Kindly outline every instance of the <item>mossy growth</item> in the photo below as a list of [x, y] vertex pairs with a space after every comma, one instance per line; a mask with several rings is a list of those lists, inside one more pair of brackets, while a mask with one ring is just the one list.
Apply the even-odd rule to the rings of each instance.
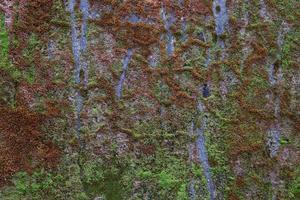
[[292, 199], [299, 199], [300, 197], [300, 167], [296, 168], [296, 169], [293, 174], [293, 179], [290, 183], [288, 189], [288, 197]]
[[0, 69], [2, 69], [7, 72], [10, 77], [14, 80], [16, 81], [25, 80], [27, 83], [32, 84], [35, 82], [36, 78], [36, 74], [35, 67], [33, 63], [33, 55], [35, 51], [41, 47], [39, 41], [35, 35], [33, 34], [29, 37], [27, 48], [23, 50], [23, 55], [31, 66], [24, 70], [19, 69], [10, 62], [8, 54], [9, 48], [9, 38], [7, 30], [5, 29], [4, 18], [3, 16], [0, 16], [1, 17], [0, 21], [1, 25], [0, 34], [0, 50], [1, 48], [0, 57], [1, 57], [0, 64]]
[[1, 69], [7, 72], [13, 80], [18, 80], [22, 75], [20, 70], [19, 70], [15, 67], [12, 64], [9, 60], [8, 54], [9, 48], [9, 38], [8, 33], [5, 27], [5, 22], [4, 15], [2, 14], [0, 14], [0, 69]]
[[1, 50], [0, 54], [1, 56], [1, 60], [4, 58], [6, 58], [8, 53], [8, 49], [9, 43], [8, 34], [6, 30], [5, 25], [4, 15], [2, 13], [0, 16], [0, 44]]
[[282, 67], [284, 71], [288, 71], [294, 67], [295, 67], [296, 63], [297, 55], [297, 51], [300, 38], [300, 31], [298, 30], [292, 30], [286, 35], [282, 48], [282, 52], [279, 59], [281, 59]]

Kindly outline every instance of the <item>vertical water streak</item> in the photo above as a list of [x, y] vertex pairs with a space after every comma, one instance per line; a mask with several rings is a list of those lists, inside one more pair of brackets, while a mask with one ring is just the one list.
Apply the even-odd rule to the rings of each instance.
[[283, 21], [280, 27], [280, 28], [277, 39], [277, 44], [279, 51], [280, 52], [281, 52], [284, 41], [284, 38], [286, 34], [290, 31], [290, 28], [287, 22]]
[[160, 55], [159, 54], [159, 48], [157, 47], [155, 48], [154, 48], [150, 56], [149, 57], [149, 63], [150, 67], [155, 68], [158, 64]]
[[[215, 32], [217, 36], [217, 43], [220, 48], [221, 48], [222, 52], [221, 56], [221, 60], [224, 60], [225, 58], [225, 50], [224, 52], [225, 46], [225, 42], [223, 38], [221, 37], [226, 31], [228, 27], [228, 20], [229, 20], [227, 12], [226, 4], [226, 0], [214, 0], [213, 3], [213, 13], [215, 21]], [[226, 81], [222, 80], [220, 84], [221, 94], [222, 98], [225, 99], [225, 97], [228, 91]]]
[[249, 47], [246, 43], [246, 39], [247, 35], [246, 34], [246, 29], [249, 23], [249, 10], [248, 12], [249, 1], [247, 0], [245, 0], [243, 4], [243, 8], [242, 13], [243, 11], [243, 16], [242, 18], [243, 24], [240, 31], [240, 35], [242, 42], [242, 57], [240, 61], [240, 65], [241, 71], [244, 67], [244, 63], [248, 55]]
[[[182, 16], [181, 19], [181, 31], [182, 35], [181, 38], [181, 42], [185, 42], [188, 38], [187, 31], [187, 22], [185, 16]], [[188, 195], [191, 200], [196, 200], [195, 182], [194, 177], [192, 177], [188, 185]], [[194, 142], [192, 142], [188, 144], [188, 148], [189, 160], [192, 164], [193, 160], [194, 146], [195, 146]], [[194, 132], [194, 122], [192, 122], [190, 131], [189, 129], [188, 131], [190, 139], [191, 138], [193, 138]], [[184, 0], [179, 0], [179, 6], [182, 10], [184, 7]]]
[[187, 33], [187, 22], [185, 17], [181, 17], [181, 23], [182, 21], [181, 30], [182, 32], [181, 41], [184, 42], [186, 41], [188, 37], [186, 31]]
[[195, 181], [196, 180], [192, 179], [189, 184], [189, 189], [188, 187], [189, 192], [189, 196], [191, 200], [196, 200], [196, 196], [195, 185]]
[[48, 57], [50, 60], [53, 59], [54, 55], [54, 41], [51, 39], [50, 39], [47, 46], [47, 51]]
[[[206, 57], [204, 66], [205, 66], [207, 69], [211, 61], [211, 49], [210, 47], [207, 51], [207, 55]], [[207, 36], [204, 31], [200, 33], [201, 35], [201, 40], [206, 43], [208, 42]]]
[[175, 21], [175, 16], [174, 12], [171, 12], [168, 16], [166, 12], [166, 8], [163, 2], [162, 4], [162, 10], [161, 8], [163, 23], [164, 21], [164, 26], [167, 32], [166, 34], [167, 40], [167, 52], [168, 56], [172, 56], [174, 52], [174, 43], [175, 39], [171, 30], [171, 27]]
[[268, 131], [269, 138], [267, 142], [267, 144], [269, 148], [270, 153], [270, 157], [272, 158], [276, 156], [280, 146], [280, 135], [281, 137], [280, 125], [276, 122], [272, 124]]
[[270, 85], [273, 86], [276, 84], [275, 73], [274, 63], [273, 65], [272, 63], [269, 67], [268, 73], [268, 77]]
[[78, 38], [78, 34], [76, 26], [76, 18], [74, 9], [76, 1], [77, 0], [70, 0], [69, 3], [68, 7], [70, 14], [71, 32], [72, 51], [74, 59], [75, 69], [75, 83], [78, 84], [80, 83], [80, 76], [79, 78], [80, 70], [80, 42]]
[[260, 8], [259, 13], [260, 17], [264, 19], [265, 21], [269, 21], [271, 17], [270, 16], [269, 11], [268, 13], [267, 7], [264, 1], [265, 0], [260, 0], [259, 5], [260, 3]]
[[81, 52], [81, 57], [82, 55], [81, 64], [81, 68], [84, 72], [84, 77], [83, 84], [86, 86], [88, 82], [88, 65], [86, 57], [87, 51], [87, 31], [88, 29], [87, 22], [89, 15], [89, 5], [88, 0], [81, 0], [80, 3], [80, 8], [82, 13], [82, 17], [81, 34], [80, 44]]
[[[206, 53], [206, 56], [204, 66], [205, 68], [209, 68], [208, 67], [211, 61], [211, 47], [209, 47]], [[206, 32], [203, 30], [199, 33], [198, 34], [198, 39], [204, 42], [204, 43], [208, 43], [208, 40]], [[207, 18], [204, 20], [207, 21]]]
[[[269, 138], [267, 142], [268, 147], [269, 145], [270, 156], [274, 158], [277, 154], [278, 150], [280, 146], [281, 128], [280, 123], [280, 98], [279, 94], [272, 93], [269, 95], [269, 99], [272, 105], [274, 106], [273, 109], [275, 120], [271, 126], [268, 131]], [[268, 74], [269, 82], [272, 87], [279, 87], [283, 77], [282, 69], [281, 64], [277, 63], [275, 69], [275, 64], [270, 64]], [[279, 55], [281, 51], [281, 50], [284, 40], [284, 36], [289, 30], [289, 28], [285, 22], [282, 22], [277, 38], [277, 44], [279, 51]]]
[[[87, 61], [85, 57], [87, 49], [87, 22], [89, 14], [89, 5], [88, 0], [80, 0], [80, 9], [82, 13], [82, 20], [81, 31], [80, 36], [77, 29], [75, 9], [76, 0], [69, 0], [68, 7], [67, 7], [70, 14], [71, 35], [72, 49], [73, 56], [74, 60], [74, 74], [75, 84], [78, 86], [86, 86], [88, 81], [88, 66]], [[80, 90], [76, 89], [75, 92], [75, 108], [76, 118], [75, 123], [76, 129], [76, 133], [80, 143], [81, 148], [83, 148], [83, 143], [80, 138], [80, 131], [82, 124], [80, 115], [82, 111], [83, 107], [83, 102], [84, 100]]]
[[[207, 189], [209, 193], [210, 199], [212, 200], [216, 199], [216, 189], [212, 177], [210, 170], [210, 167], [208, 159], [208, 155], [205, 144], [205, 137], [204, 133], [206, 126], [207, 118], [203, 117], [200, 127], [196, 127], [195, 131], [196, 131], [198, 137], [196, 143], [198, 152], [198, 156], [202, 166], [206, 180], [207, 184]], [[223, 60], [225, 56], [224, 52], [225, 46], [225, 42], [220, 36], [225, 33], [228, 25], [228, 18], [226, 4], [226, 0], [213, 0], [213, 13], [215, 21], [215, 32], [217, 36], [217, 42], [218, 46], [222, 49], [222, 55], [221, 59]], [[206, 83], [202, 88], [202, 96], [205, 98], [209, 96], [209, 87]], [[197, 107], [198, 112], [205, 113], [205, 107], [200, 100]], [[206, 60], [205, 66], [208, 66], [210, 62], [210, 48], [208, 51], [208, 57]], [[220, 86], [226, 89], [225, 83], [222, 82]], [[206, 40], [205, 34], [203, 32], [203, 40]]]
[[[196, 145], [197, 151], [197, 155], [203, 169], [204, 174], [206, 181], [206, 185], [210, 198], [210, 200], [214, 200], [216, 197], [216, 191], [215, 187], [210, 170], [210, 167], [208, 159], [208, 155], [207, 150], [205, 144], [205, 137], [204, 133], [207, 125], [207, 118], [205, 115], [206, 110], [204, 105], [199, 99], [197, 106], [197, 113], [202, 115], [201, 124], [197, 124], [197, 125], [193, 127], [193, 131], [197, 136]], [[203, 84], [205, 85], [202, 88], [202, 94], [204, 98], [208, 97], [209, 95], [209, 90], [207, 84]]]
[[[69, 0], [68, 9], [70, 13], [71, 36], [73, 59], [74, 57], [74, 73], [75, 85], [78, 87], [86, 86], [88, 82], [87, 73], [88, 75], [88, 68], [87, 61], [85, 57], [87, 48], [87, 37], [86, 39], [87, 31], [87, 22], [89, 14], [89, 7], [88, 0], [80, 0], [80, 9], [82, 13], [82, 23], [80, 36], [79, 36], [77, 28], [76, 20], [75, 5], [77, 1], [75, 0]], [[82, 126], [81, 113], [83, 109], [83, 105], [84, 99], [81, 93], [80, 89], [75, 89], [75, 125], [76, 133], [79, 145], [79, 154], [81, 153], [84, 148], [84, 142], [81, 137], [81, 130]], [[79, 168], [80, 178], [83, 185], [84, 171], [81, 159], [79, 155], [77, 162]], [[85, 190], [84, 185], [82, 190]]]
[[[129, 64], [133, 54], [133, 49], [128, 47], [127, 52], [123, 60], [122, 71], [122, 75], [121, 73], [120, 79], [117, 85], [116, 90], [116, 96], [118, 100], [120, 99], [122, 95], [122, 91], [124, 83], [126, 78], [126, 74], [128, 67]], [[137, 23], [141, 21], [141, 19], [137, 16], [135, 14], [131, 14], [128, 19], [129, 22], [133, 23]]]
[[203, 169], [207, 184], [206, 186], [210, 196], [210, 199], [213, 200], [216, 198], [216, 191], [215, 187], [210, 170], [210, 167], [208, 159], [208, 155], [205, 144], [205, 137], [204, 132], [206, 128], [207, 123], [207, 119], [205, 115], [205, 107], [201, 101], [199, 101], [198, 104], [197, 108], [198, 112], [203, 114], [204, 116], [202, 119], [201, 124], [195, 127], [195, 131], [197, 135], [197, 139], [196, 144], [198, 152], [198, 157], [201, 163], [201, 165]]
[[[75, 84], [78, 85], [80, 84], [80, 72], [81, 68], [80, 59], [80, 41], [78, 37], [78, 34], [76, 26], [76, 17], [74, 8], [75, 6], [76, 1], [74, 0], [70, 0], [69, 2], [68, 9], [70, 13], [71, 33], [72, 51], [74, 59], [74, 70]], [[80, 138], [80, 134], [81, 124], [80, 115], [83, 105], [83, 100], [82, 96], [78, 90], [76, 90], [75, 93], [75, 99], [76, 119], [76, 133], [78, 138]]]
[[116, 96], [118, 100], [121, 98], [122, 94], [122, 90], [124, 82], [126, 78], [126, 74], [128, 67], [130, 61], [132, 56], [133, 52], [132, 48], [129, 48], [127, 51], [127, 52], [123, 60], [122, 71], [122, 73], [119, 81], [116, 88]]
[[[280, 107], [280, 92], [275, 92], [271, 91], [268, 95], [269, 102], [272, 107], [273, 105], [273, 112], [275, 119], [271, 124], [267, 131], [268, 136], [267, 141], [267, 145], [269, 152], [270, 157], [273, 158], [277, 156], [279, 149], [281, 145], [280, 143], [282, 132], [281, 124]], [[277, 62], [269, 64], [268, 74], [269, 82], [272, 88], [278, 91], [281, 82], [283, 78], [283, 74], [282, 67], [280, 61], [280, 56], [282, 48], [284, 42], [284, 38], [285, 34], [289, 31], [289, 27], [287, 23], [283, 21], [278, 32], [277, 39], [277, 46], [278, 50], [277, 57]], [[278, 190], [278, 185], [280, 181], [279, 173], [279, 169], [275, 167], [270, 173], [270, 180], [272, 187], [272, 200], [277, 200]]]
[[[174, 43], [175, 39], [171, 30], [171, 26], [174, 24], [175, 20], [175, 14], [172, 10], [170, 14], [167, 14], [165, 2], [164, 0], [161, 4], [161, 17], [163, 21], [164, 25], [164, 27], [167, 33], [165, 35], [167, 39], [167, 44], [166, 49], [168, 57], [169, 57], [173, 56], [174, 52]], [[162, 119], [165, 112], [165, 108], [162, 104], [160, 107], [160, 115]], [[161, 121], [160, 127], [162, 128], [160, 129], [164, 129], [166, 128], [166, 124]], [[162, 97], [163, 93], [162, 90], [163, 86], [163, 82], [161, 82], [160, 85], [160, 90], [161, 90], [160, 94]], [[161, 40], [163, 37], [162, 35]]]
[[[201, 163], [202, 169], [203, 167], [204, 174], [207, 184], [206, 183], [207, 190], [209, 194], [209, 199], [212, 200], [216, 199], [216, 188], [211, 174], [211, 170], [208, 159], [208, 155], [207, 150], [205, 144], [205, 136], [204, 134], [207, 122], [207, 119], [205, 115], [205, 107], [200, 100], [197, 106], [197, 111], [205, 116], [202, 119], [201, 124], [194, 128], [197, 135], [196, 145], [197, 147], [198, 157]], [[228, 25], [228, 19], [226, 7], [226, 1], [222, 0], [215, 0], [213, 3], [213, 10], [215, 21], [216, 26], [215, 28], [215, 32], [217, 36], [217, 42], [218, 46], [222, 49], [222, 61], [225, 56], [224, 52], [225, 46], [225, 42], [220, 36], [225, 33]], [[202, 97], [206, 98], [210, 96], [209, 85], [205, 83], [202, 88]], [[205, 66], [208, 66], [210, 62], [210, 48], [208, 51], [208, 56], [206, 59]], [[204, 33], [202, 33], [203, 39], [206, 43], [206, 37]]]
[[223, 35], [222, 34], [226, 31], [228, 24], [228, 18], [226, 4], [226, 0], [214, 0], [213, 3], [213, 13], [215, 20], [215, 31], [217, 36]]

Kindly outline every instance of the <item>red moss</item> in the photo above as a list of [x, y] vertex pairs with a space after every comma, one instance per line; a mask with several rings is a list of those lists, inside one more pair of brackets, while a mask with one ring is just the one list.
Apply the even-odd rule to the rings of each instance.
[[230, 191], [229, 194], [228, 199], [231, 200], [240, 200], [240, 198], [232, 191]]
[[44, 139], [44, 134], [41, 130], [41, 126], [45, 121], [44, 117], [23, 107], [19, 107], [15, 109], [10, 108], [6, 106], [0, 105], [0, 128], [1, 132], [0, 155], [0, 161], [1, 165], [0, 172], [1, 177], [0, 181], [0, 185], [9, 182], [10, 178], [17, 172], [22, 170], [23, 171], [31, 172], [34, 168], [39, 167], [52, 168], [56, 166], [58, 162], [60, 153], [57, 147], [50, 141]]

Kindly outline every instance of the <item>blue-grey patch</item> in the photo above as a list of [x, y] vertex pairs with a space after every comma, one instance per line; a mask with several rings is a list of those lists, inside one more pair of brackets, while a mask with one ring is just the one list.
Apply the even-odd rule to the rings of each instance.
[[213, 12], [215, 20], [215, 31], [217, 35], [218, 36], [223, 34], [226, 30], [228, 23], [228, 18], [226, 4], [226, 0], [214, 0], [213, 3]]
[[127, 51], [127, 52], [123, 61], [122, 72], [121, 76], [116, 88], [116, 93], [117, 99], [120, 99], [122, 95], [122, 90], [125, 79], [126, 78], [126, 74], [128, 67], [130, 61], [133, 53], [133, 51], [130, 47]]
[[167, 15], [165, 6], [163, 4], [162, 7], [162, 17], [164, 24], [164, 26], [167, 32], [166, 36], [167, 38], [167, 52], [168, 56], [172, 56], [174, 52], [174, 43], [175, 39], [172, 32], [170, 28], [174, 23], [176, 21], [174, 12], [172, 12], [168, 15]]

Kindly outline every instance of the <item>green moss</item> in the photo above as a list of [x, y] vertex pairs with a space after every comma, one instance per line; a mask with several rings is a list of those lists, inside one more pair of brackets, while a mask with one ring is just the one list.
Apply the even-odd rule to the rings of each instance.
[[294, 67], [295, 63], [297, 59], [297, 51], [298, 45], [300, 41], [300, 31], [298, 30], [291, 30], [286, 36], [284, 43], [282, 47], [282, 52], [279, 59], [281, 60], [282, 64], [283, 70], [287, 71], [293, 67]]
[[123, 193], [122, 185], [120, 183], [120, 177], [117, 175], [107, 175], [105, 178], [105, 182], [104, 191], [105, 197], [110, 200], [119, 200], [123, 198], [122, 192]]
[[[10, 61], [8, 57], [9, 42], [7, 30], [6, 32], [4, 24], [4, 19], [1, 15], [1, 19], [0, 21], [1, 25], [0, 34], [0, 50], [1, 48], [0, 55], [1, 59], [0, 60], [0, 68], [6, 71], [10, 76], [13, 80], [18, 81], [21, 79], [23, 79], [29, 83], [32, 84], [35, 82], [36, 76], [35, 66], [33, 65], [27, 69], [23, 71], [20, 70], [13, 65]], [[33, 62], [33, 58], [32, 56], [34, 51], [38, 48], [40, 43], [35, 35], [32, 35], [29, 39], [29, 41], [27, 47], [23, 52], [23, 55], [27, 58], [29, 62]]]
[[299, 199], [300, 197], [300, 167], [298, 167], [295, 172], [294, 175], [294, 177], [290, 184], [289, 183], [288, 194], [289, 198], [294, 199]]
[[142, 180], [146, 180], [152, 178], [153, 178], [153, 173], [150, 171], [145, 171], [141, 170], [137, 172], [137, 176], [141, 178]]
[[16, 69], [10, 62], [8, 57], [9, 43], [9, 39], [8, 34], [5, 27], [4, 15], [1, 14], [0, 17], [0, 59], [0, 69], [2, 69], [6, 71], [12, 78], [14, 80], [18, 80], [22, 75], [20, 71], [21, 70]]
[[121, 73], [122, 71], [122, 62], [117, 62], [112, 65], [112, 69], [114, 72]]
[[5, 28], [5, 23], [4, 16], [2, 13], [0, 16], [0, 50], [1, 48], [0, 52], [1, 60], [4, 58], [6, 58], [8, 54], [8, 49], [9, 43], [8, 34]]
[[282, 145], [286, 145], [290, 143], [288, 139], [286, 138], [281, 138], [280, 141], [281, 146]]
[[175, 186], [179, 182], [176, 178], [176, 177], [166, 171], [163, 170], [158, 176], [158, 182], [159, 186], [165, 189], [171, 188]]
[[17, 199], [21, 198], [28, 199], [29, 196], [31, 198], [29, 199], [34, 199], [38, 200], [38, 199], [42, 198], [44, 192], [47, 191], [54, 193], [58, 185], [62, 183], [63, 179], [64, 179], [62, 175], [55, 175], [45, 171], [42, 169], [37, 171], [36, 171], [31, 175], [25, 172], [20, 172], [16, 174], [13, 180], [15, 190], [14, 194], [8, 193], [8, 195], [3, 195], [9, 199], [11, 195], [17, 197]]
[[59, 19], [54, 19], [49, 23], [53, 23], [52, 24], [62, 28], [68, 29], [69, 31], [70, 27], [70, 23], [67, 21], [66, 21]]
[[93, 161], [88, 161], [90, 162], [85, 162], [83, 166], [84, 172], [84, 182], [88, 184], [101, 181], [104, 179], [104, 175], [102, 170], [99, 170], [101, 167], [100, 163]]
[[131, 129], [127, 129], [123, 128], [122, 131], [128, 134], [135, 139], [137, 139], [137, 140], [142, 138], [143, 136], [143, 134], [138, 132], [137, 130]]
[[24, 72], [24, 78], [29, 84], [33, 84], [35, 82], [36, 78], [36, 71], [34, 66], [31, 66], [30, 68], [25, 71]]
[[101, 196], [99, 195], [104, 195], [106, 199], [111, 200], [119, 200], [123, 198], [123, 191], [121, 181], [120, 183], [121, 178], [119, 174], [117, 174], [106, 172], [103, 177], [103, 180], [96, 181], [89, 183], [90, 184], [85, 183], [86, 192], [88, 193], [90, 197]]
[[290, 1], [282, 0], [271, 0], [272, 4], [273, 5], [275, 6], [281, 16], [285, 18], [287, 20], [295, 22], [298, 18], [300, 13], [299, 14], [299, 9], [296, 9], [297, 6], [299, 6], [299, 1], [295, 0], [288, 0]]
[[22, 54], [26, 59], [28, 63], [32, 63], [34, 58], [33, 57], [34, 52], [40, 49], [41, 47], [41, 43], [38, 38], [35, 34], [31, 34], [29, 37], [28, 42], [25, 49], [23, 49]]
[[203, 171], [201, 167], [200, 166], [193, 163], [192, 166], [191, 170], [194, 176], [199, 177], [203, 176]]
[[187, 183], [186, 185], [185, 183], [181, 185], [177, 193], [177, 195], [176, 199], [179, 200], [187, 200], [189, 199], [187, 191]]

